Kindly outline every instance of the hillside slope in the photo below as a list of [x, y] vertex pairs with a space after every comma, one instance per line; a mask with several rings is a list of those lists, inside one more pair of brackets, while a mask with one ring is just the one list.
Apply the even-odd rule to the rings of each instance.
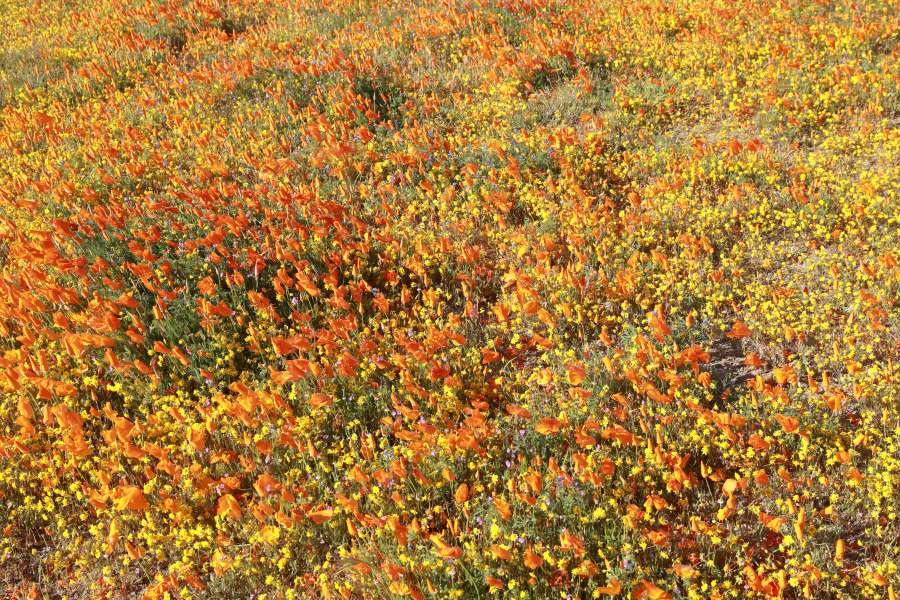
[[14, 597], [91, 598], [891, 598], [900, 592], [900, 392], [897, 359], [900, 354], [900, 6], [896, 0], [599, 0], [290, 1], [208, 0], [0, 1], [0, 385], [0, 594]]

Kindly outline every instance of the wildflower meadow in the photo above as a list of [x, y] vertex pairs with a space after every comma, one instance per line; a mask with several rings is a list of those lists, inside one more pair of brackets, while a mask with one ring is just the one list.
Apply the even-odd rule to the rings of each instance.
[[900, 0], [0, 0], [0, 597], [19, 599], [366, 599], [897, 600], [900, 579]]

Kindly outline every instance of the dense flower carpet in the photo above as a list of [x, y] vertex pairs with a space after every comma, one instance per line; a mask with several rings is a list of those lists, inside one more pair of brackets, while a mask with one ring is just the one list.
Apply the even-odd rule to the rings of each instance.
[[72, 0], [0, 0], [0, 596], [13, 598], [482, 599], [890, 599], [900, 594], [900, 9], [898, 0]]

